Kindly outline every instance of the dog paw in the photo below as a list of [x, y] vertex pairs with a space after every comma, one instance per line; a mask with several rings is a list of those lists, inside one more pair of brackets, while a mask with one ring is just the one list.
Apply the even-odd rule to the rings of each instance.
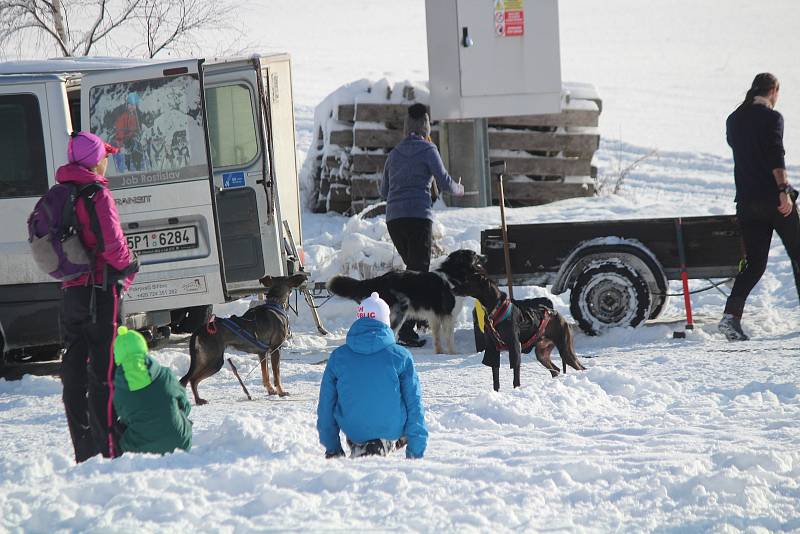
[[277, 391], [273, 388], [267, 388], [268, 394], [268, 395], [272, 396], [277, 394]]
[[280, 397], [285, 397], [290, 395], [289, 392], [287, 392], [282, 390], [278, 393]]
[[195, 404], [199, 406], [208, 404], [208, 401], [204, 399], [197, 399]]

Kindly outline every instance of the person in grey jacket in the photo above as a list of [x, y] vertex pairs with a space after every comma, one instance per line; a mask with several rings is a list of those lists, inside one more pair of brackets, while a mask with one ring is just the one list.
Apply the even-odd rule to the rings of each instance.
[[[448, 191], [457, 196], [463, 195], [464, 189], [461, 184], [453, 180], [447, 172], [436, 147], [430, 140], [430, 119], [425, 105], [418, 103], [409, 107], [405, 123], [405, 138], [389, 153], [384, 169], [380, 195], [386, 202], [386, 223], [392, 242], [409, 270], [425, 272], [429, 270], [432, 240], [432, 224], [433, 218], [431, 188], [435, 178], [439, 191]], [[406, 321], [398, 334], [399, 343], [409, 346], [420, 346], [424, 344], [415, 331], [413, 321]]]

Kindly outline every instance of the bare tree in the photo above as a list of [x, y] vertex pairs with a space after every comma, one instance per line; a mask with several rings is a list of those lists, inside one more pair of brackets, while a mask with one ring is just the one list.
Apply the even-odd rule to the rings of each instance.
[[224, 2], [203, 0], [174, 0], [168, 3], [161, 0], [142, 0], [143, 4], [137, 16], [146, 37], [146, 51], [148, 57], [153, 57], [163, 51], [183, 50], [190, 47], [196, 47], [194, 36], [197, 31], [206, 28], [213, 28], [218, 29], [230, 27], [226, 22], [226, 17], [231, 17], [231, 5]]
[[12, 42], [40, 45], [57, 50], [63, 57], [91, 55], [99, 48], [106, 50], [113, 48], [127, 51], [127, 55], [135, 55], [153, 57], [162, 52], [181, 51], [194, 44], [194, 32], [205, 29], [219, 30], [231, 26], [224, 21], [235, 13], [231, 0], [0, 0], [0, 49], [7, 49]]

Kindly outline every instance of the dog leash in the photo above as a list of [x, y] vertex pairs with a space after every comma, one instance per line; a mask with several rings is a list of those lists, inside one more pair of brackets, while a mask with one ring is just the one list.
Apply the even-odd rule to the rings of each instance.
[[[266, 356], [270, 355], [281, 348], [283, 343], [271, 350], [269, 346], [260, 341], [248, 332], [240, 327], [234, 322], [226, 318], [215, 317], [213, 321], [208, 324], [212, 324], [218, 321], [226, 328], [241, 338], [251, 343], [260, 349], [265, 352], [264, 357], [259, 359], [259, 364], [266, 360]], [[248, 378], [256, 368], [255, 366], [245, 375], [244, 379], [240, 379], [240, 383]], [[268, 307], [277, 309], [272, 305], [268, 306]], [[280, 310], [285, 317], [286, 313]]]
[[[264, 354], [264, 357], [259, 359], [259, 364], [260, 364], [267, 359], [265, 358], [269, 355], [270, 357], [272, 353], [278, 350], [282, 347], [283, 343], [281, 343], [281, 344], [271, 351], [267, 353]], [[255, 365], [245, 376], [243, 380], [246, 380], [252, 373], [256, 368]]]

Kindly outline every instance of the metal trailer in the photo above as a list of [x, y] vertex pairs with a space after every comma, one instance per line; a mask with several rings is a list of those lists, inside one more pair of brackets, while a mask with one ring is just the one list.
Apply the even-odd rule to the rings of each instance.
[[[667, 303], [668, 280], [681, 280], [682, 274], [679, 240], [683, 239], [687, 277], [697, 279], [725, 278], [735, 276], [744, 255], [736, 217], [731, 215], [697, 217], [508, 225], [507, 229], [513, 285], [551, 286], [552, 294], [560, 294], [570, 290], [570, 311], [582, 330], [592, 335], [617, 326], [636, 326], [659, 316]], [[507, 284], [501, 229], [487, 229], [481, 233], [481, 250], [488, 258], [487, 267], [491, 277], [502, 285]]]

